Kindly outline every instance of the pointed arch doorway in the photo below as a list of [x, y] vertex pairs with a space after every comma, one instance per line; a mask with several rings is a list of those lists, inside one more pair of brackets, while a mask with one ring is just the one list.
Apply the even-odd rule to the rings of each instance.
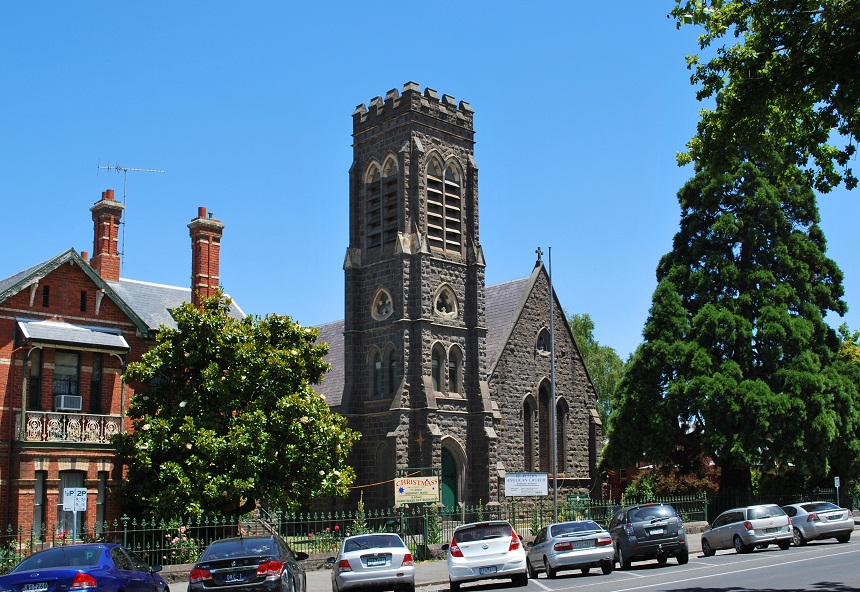
[[451, 451], [446, 448], [442, 448], [441, 453], [441, 501], [444, 507], [448, 510], [452, 510], [458, 507], [458, 472], [457, 463], [455, 458]]

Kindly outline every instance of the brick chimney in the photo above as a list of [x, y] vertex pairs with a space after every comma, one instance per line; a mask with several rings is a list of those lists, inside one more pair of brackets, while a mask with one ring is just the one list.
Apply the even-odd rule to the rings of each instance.
[[218, 220], [213, 219], [211, 214], [207, 217], [206, 207], [199, 207], [197, 217], [188, 224], [192, 245], [192, 274], [191, 279], [192, 303], [199, 307], [203, 299], [212, 296], [218, 288], [220, 283], [219, 269], [220, 263], [220, 245], [224, 224]]
[[102, 193], [101, 199], [90, 208], [94, 225], [94, 234], [93, 255], [91, 261], [92, 268], [105, 280], [118, 281], [120, 276], [119, 229], [124, 205], [114, 200], [114, 190], [108, 189]]

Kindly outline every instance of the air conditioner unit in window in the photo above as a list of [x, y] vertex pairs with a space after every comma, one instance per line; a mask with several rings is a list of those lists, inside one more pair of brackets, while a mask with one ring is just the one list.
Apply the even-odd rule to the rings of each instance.
[[82, 396], [66, 395], [59, 395], [54, 397], [54, 408], [58, 411], [64, 410], [69, 411], [80, 411], [82, 408]]

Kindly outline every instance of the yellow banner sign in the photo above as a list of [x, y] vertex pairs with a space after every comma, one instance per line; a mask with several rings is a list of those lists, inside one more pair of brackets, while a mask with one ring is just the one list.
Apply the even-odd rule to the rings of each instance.
[[395, 505], [418, 503], [437, 503], [439, 500], [439, 479], [435, 476], [429, 477], [415, 477], [397, 478], [394, 480], [395, 492]]

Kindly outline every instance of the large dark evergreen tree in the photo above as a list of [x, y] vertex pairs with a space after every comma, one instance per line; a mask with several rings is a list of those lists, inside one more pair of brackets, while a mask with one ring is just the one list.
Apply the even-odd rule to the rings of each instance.
[[713, 459], [721, 471], [721, 487], [750, 489], [752, 468], [777, 469], [793, 464], [799, 471], [818, 479], [828, 474], [834, 452], [857, 449], [856, 426], [846, 433], [839, 417], [857, 408], [856, 392], [834, 366], [841, 342], [823, 318], [829, 312], [844, 314], [842, 273], [827, 255], [814, 193], [800, 168], [782, 163], [775, 151], [759, 162], [751, 162], [748, 155], [738, 151], [728, 174], [701, 168], [678, 194], [683, 218], [671, 252], [663, 257], [657, 269], [658, 285], [644, 330], [644, 341], [630, 361], [609, 421], [610, 440], [603, 454], [606, 466], [623, 466], [644, 460], [693, 470], [703, 456]]

